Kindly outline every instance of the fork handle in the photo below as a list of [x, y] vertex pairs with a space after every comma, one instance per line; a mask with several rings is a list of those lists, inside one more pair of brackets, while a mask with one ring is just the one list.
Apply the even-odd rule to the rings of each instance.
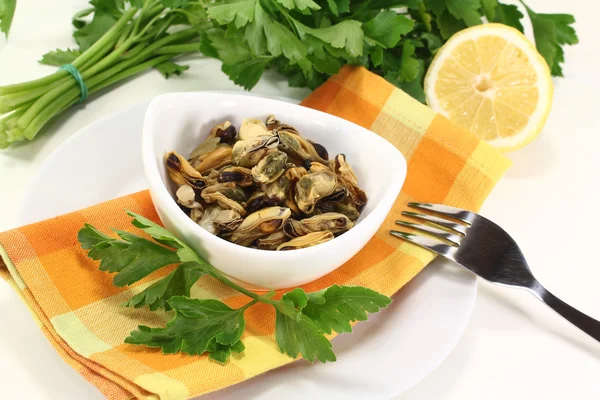
[[533, 294], [558, 313], [577, 327], [590, 336], [600, 342], [600, 321], [597, 320], [581, 312], [558, 298], [538, 283], [532, 290]]

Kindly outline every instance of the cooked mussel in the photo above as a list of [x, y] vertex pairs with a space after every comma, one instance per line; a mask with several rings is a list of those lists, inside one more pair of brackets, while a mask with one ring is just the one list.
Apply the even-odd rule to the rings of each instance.
[[197, 190], [201, 190], [207, 185], [206, 179], [202, 177], [202, 175], [192, 167], [188, 161], [180, 155], [175, 152], [169, 152], [165, 157], [168, 174], [172, 181], [178, 185], [188, 185]]
[[244, 119], [238, 130], [228, 120], [213, 127], [208, 137], [195, 148], [187, 160], [175, 152], [166, 153], [165, 160], [168, 174], [177, 189], [174, 196], [180, 208], [195, 222], [211, 233], [237, 244], [265, 250], [289, 250], [313, 246], [327, 241], [353, 227], [368, 198], [358, 185], [358, 178], [342, 153], [330, 159], [326, 148], [302, 136], [297, 129], [278, 120], [271, 114], [264, 123], [256, 119]]
[[286, 236], [290, 238], [293, 238], [305, 235], [310, 232], [305, 231], [300, 221], [292, 218], [289, 218], [286, 222], [283, 227], [283, 231]]
[[279, 142], [279, 138], [275, 136], [269, 135], [267, 136], [260, 136], [248, 141], [243, 141], [241, 140], [235, 143], [232, 150], [232, 163], [233, 165], [251, 168], [258, 164], [263, 157], [269, 150], [278, 146]]
[[308, 234], [301, 236], [295, 238], [281, 244], [277, 247], [277, 251], [286, 250], [291, 250], [305, 248], [314, 246], [328, 241], [333, 239], [334, 237], [333, 233], [329, 231], [321, 231], [319, 232], [312, 232]]
[[216, 149], [209, 153], [205, 156], [201, 162], [199, 158], [192, 159], [191, 163], [192, 167], [202, 174], [206, 173], [213, 170], [218, 169], [231, 164], [232, 147], [226, 144], [218, 145]]
[[[354, 204], [350, 199], [346, 199], [342, 201], [331, 201], [325, 200], [318, 203], [316, 212], [321, 214], [330, 212], [334, 212], [338, 213], [343, 214], [348, 217], [351, 221], [355, 221], [359, 218], [360, 214], [357, 208]], [[331, 196], [327, 198], [328, 200]]]
[[257, 239], [257, 245], [259, 249], [266, 250], [276, 250], [278, 246], [288, 240], [287, 236], [286, 236], [281, 229], [272, 233], [265, 237]]
[[346, 156], [343, 154], [338, 154], [335, 158], [334, 168], [341, 184], [345, 186], [352, 201], [356, 206], [361, 207], [365, 205], [367, 201], [366, 193], [358, 186], [358, 180], [351, 166], [346, 160]]
[[280, 130], [279, 127], [276, 131], [280, 142], [279, 147], [280, 150], [286, 153], [293, 158], [298, 158], [302, 160], [312, 160], [317, 161], [323, 164], [327, 164], [327, 160], [321, 157], [311, 142], [288, 130]]
[[202, 205], [196, 201], [196, 193], [191, 186], [186, 184], [179, 187], [179, 188], [176, 192], [177, 202], [183, 206], [190, 209], [198, 208], [202, 208]]
[[301, 228], [306, 232], [330, 231], [334, 234], [342, 233], [352, 228], [355, 224], [345, 215], [340, 213], [330, 212], [328, 213], [320, 214], [304, 219], [300, 220]]
[[272, 135], [272, 133], [270, 132], [262, 121], [255, 119], [243, 119], [239, 132], [239, 140], [244, 141], [250, 141], [258, 137], [268, 135]]
[[214, 223], [215, 218], [218, 216], [223, 209], [217, 205], [214, 205], [207, 208], [201, 218], [197, 223], [200, 226], [210, 233], [216, 235], [221, 231]]
[[236, 186], [232, 181], [227, 183], [219, 183], [206, 187], [201, 194], [202, 198], [208, 203], [217, 203], [221, 208], [233, 210], [237, 212], [241, 215], [245, 215], [246, 211], [244, 205], [246, 198], [245, 192], [240, 188]]
[[234, 231], [224, 236], [228, 241], [245, 246], [249, 245], [258, 239], [267, 236], [280, 229], [289, 217], [291, 213], [289, 209], [285, 207], [268, 207], [255, 212], [247, 216], [238, 228]]
[[251, 169], [237, 166], [229, 166], [222, 170], [219, 175], [217, 179], [219, 183], [234, 182], [241, 187], [249, 187], [255, 185], [253, 178], [252, 171]]
[[335, 190], [337, 186], [337, 180], [336, 175], [329, 171], [319, 171], [304, 175], [295, 185], [295, 200], [300, 210], [306, 214], [312, 214], [316, 204], [319, 200], [332, 194]]
[[281, 175], [277, 180], [268, 184], [264, 185], [264, 192], [267, 198], [268, 204], [273, 205], [279, 205], [283, 203], [286, 199], [291, 189], [291, 185], [289, 179], [285, 175]]
[[271, 183], [278, 179], [285, 171], [285, 167], [287, 160], [287, 154], [277, 150], [271, 150], [260, 160], [256, 166], [252, 168], [252, 174], [256, 182], [263, 183]]
[[230, 209], [226, 209], [219, 212], [215, 217], [213, 221], [215, 227], [221, 230], [228, 231], [232, 231], [236, 229], [243, 221], [243, 217], [236, 211]]
[[212, 128], [210, 135], [210, 137], [214, 137], [219, 138], [219, 143], [233, 145], [237, 138], [237, 132], [235, 127], [229, 121], [225, 121], [225, 122]]

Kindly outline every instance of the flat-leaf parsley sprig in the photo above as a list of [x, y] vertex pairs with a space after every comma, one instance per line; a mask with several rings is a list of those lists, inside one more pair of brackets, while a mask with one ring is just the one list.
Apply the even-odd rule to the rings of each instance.
[[[87, 223], [79, 232], [78, 239], [90, 258], [100, 261], [100, 269], [114, 274], [113, 284], [120, 287], [130, 285], [169, 265], [178, 264], [172, 272], [152, 284], [129, 300], [125, 305], [138, 308], [148, 306], [150, 310], [164, 309], [174, 311], [174, 318], [163, 327], [153, 328], [140, 325], [125, 339], [125, 343], [160, 348], [165, 355], [181, 352], [191, 355], [200, 355], [208, 352], [209, 357], [220, 362], [226, 362], [232, 353], [241, 353], [245, 348], [241, 338], [245, 328], [244, 311], [258, 303], [264, 303], [275, 307], [275, 336], [280, 351], [295, 359], [299, 355], [312, 362], [316, 360], [323, 362], [336, 360], [331, 343], [325, 334], [352, 332], [351, 322], [368, 320], [368, 313], [375, 313], [391, 304], [390, 298], [365, 287], [335, 285], [317, 292], [307, 293], [301, 288], [297, 288], [282, 295], [281, 299], [272, 299], [273, 293], [260, 295], [237, 285], [204, 260], [192, 249], [169, 231], [140, 215], [130, 212], [133, 225], [150, 235], [154, 241], [127, 232], [116, 230], [117, 238], [106, 235]], [[189, 297], [191, 288], [202, 275], [208, 275], [249, 297], [249, 302], [235, 310], [217, 299], [193, 299]]]

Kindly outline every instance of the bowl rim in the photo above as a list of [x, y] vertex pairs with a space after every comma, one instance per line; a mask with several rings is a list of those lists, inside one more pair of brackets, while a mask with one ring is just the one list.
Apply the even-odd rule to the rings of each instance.
[[359, 125], [334, 115], [293, 103], [271, 98], [245, 94], [229, 93], [210, 91], [199, 91], [197, 92], [174, 92], [158, 95], [151, 100], [145, 113], [142, 134], [142, 158], [144, 171], [147, 182], [151, 190], [168, 209], [177, 224], [185, 224], [192, 232], [198, 232], [198, 236], [202, 239], [204, 248], [210, 248], [212, 243], [250, 257], [258, 257], [265, 256], [278, 258], [282, 261], [303, 256], [309, 256], [337, 248], [345, 244], [350, 244], [353, 238], [361, 236], [362, 230], [353, 228], [342, 235], [322, 244], [292, 251], [275, 251], [256, 249], [236, 244], [211, 234], [195, 223], [178, 207], [176, 201], [169, 192], [161, 177], [158, 165], [155, 161], [154, 139], [156, 131], [152, 127], [153, 118], [160, 112], [159, 104], [169, 99], [177, 99], [181, 97], [191, 97], [228, 99], [244, 101], [266, 101], [277, 104], [283, 104], [287, 107], [299, 107], [322, 118], [334, 119], [341, 124], [347, 126], [347, 130], [357, 130], [364, 135], [371, 135], [369, 139], [379, 143], [377, 149], [384, 147], [390, 153], [395, 155], [397, 159], [398, 172], [392, 179], [387, 190], [383, 194], [381, 200], [357, 227], [378, 217], [384, 207], [388, 209], [383, 217], [385, 219], [400, 192], [405, 180], [407, 172], [407, 165], [405, 157], [395, 146], [377, 134]]

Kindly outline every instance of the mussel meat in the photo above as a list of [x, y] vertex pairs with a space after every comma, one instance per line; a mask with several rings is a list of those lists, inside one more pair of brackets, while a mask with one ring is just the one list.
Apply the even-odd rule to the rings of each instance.
[[239, 132], [239, 140], [244, 141], [250, 141], [258, 137], [268, 135], [272, 135], [263, 122], [259, 120], [255, 119], [243, 119]]
[[245, 192], [240, 188], [236, 186], [232, 181], [227, 183], [219, 183], [206, 187], [201, 194], [202, 198], [208, 203], [216, 203], [224, 209], [230, 209], [235, 211], [244, 216], [246, 212], [244, 205], [246, 198]]
[[223, 237], [234, 243], [245, 246], [249, 245], [259, 238], [267, 236], [280, 229], [291, 214], [290, 210], [285, 207], [267, 207], [248, 215], [235, 231], [224, 235]]
[[202, 205], [196, 201], [196, 193], [191, 186], [186, 184], [179, 187], [179, 188], [176, 192], [177, 202], [183, 206], [190, 209], [202, 208]]
[[317, 161], [323, 164], [327, 164], [327, 160], [322, 158], [318, 153], [312, 143], [303, 138], [299, 135], [287, 130], [282, 130], [278, 128], [276, 131], [280, 141], [279, 148], [282, 151], [286, 152], [290, 157], [299, 158], [302, 160], [312, 160]]
[[268, 204], [273, 205], [278, 205], [283, 203], [286, 199], [291, 189], [290, 181], [285, 175], [281, 175], [277, 180], [273, 182], [263, 186], [265, 195], [266, 195]]
[[254, 185], [253, 175], [251, 169], [237, 166], [230, 166], [222, 170], [219, 175], [217, 179], [219, 183], [234, 182], [238, 185], [242, 187], [249, 187]]
[[258, 164], [263, 157], [269, 150], [278, 146], [280, 140], [275, 136], [269, 135], [267, 136], [260, 136], [248, 141], [237, 141], [233, 147], [232, 154], [232, 161], [233, 165], [251, 168]]
[[305, 248], [317, 245], [328, 241], [333, 239], [334, 237], [333, 233], [329, 231], [321, 231], [317, 232], [312, 232], [302, 236], [297, 237], [281, 244], [277, 247], [277, 251], [286, 250], [291, 250]]
[[195, 170], [185, 158], [175, 152], [169, 152], [165, 157], [168, 174], [173, 182], [178, 185], [188, 185], [197, 190], [201, 190], [206, 186], [207, 182], [198, 171]]
[[217, 125], [211, 129], [210, 137], [214, 137], [219, 138], [219, 143], [223, 144], [223, 143], [227, 144], [232, 145], [234, 144], [237, 138], [237, 132], [235, 127], [229, 121], [225, 121], [223, 124]]
[[219, 212], [215, 217], [213, 221], [215, 227], [221, 230], [228, 231], [232, 231], [236, 229], [243, 222], [243, 218], [239, 213], [235, 211], [230, 209], [226, 209]]
[[365, 205], [367, 201], [366, 193], [358, 186], [358, 180], [351, 166], [346, 160], [346, 156], [343, 154], [338, 154], [335, 158], [334, 168], [341, 184], [345, 186], [352, 201], [356, 206], [361, 207]]
[[210, 233], [216, 235], [220, 232], [219, 228], [213, 223], [215, 219], [223, 209], [217, 205], [214, 205], [207, 208], [201, 218], [197, 223], [200, 226]]
[[193, 159], [191, 163], [192, 167], [202, 174], [222, 167], [231, 164], [232, 147], [226, 144], [220, 145], [214, 150], [206, 155], [206, 157], [201, 161], [199, 161], [199, 158]]
[[277, 150], [271, 150], [260, 160], [256, 166], [252, 168], [252, 174], [256, 182], [263, 183], [271, 183], [278, 179], [285, 171], [285, 167], [287, 160], [287, 154]]
[[278, 230], [265, 237], [257, 239], [258, 248], [264, 250], [276, 250], [278, 246], [284, 242], [289, 238], [284, 234], [282, 230]]
[[325, 231], [330, 231], [334, 234], [342, 233], [352, 228], [355, 224], [345, 215], [340, 213], [330, 212], [329, 213], [319, 214], [309, 218], [303, 219], [300, 222], [302, 230], [308, 233], [310, 232]]
[[332, 194], [335, 190], [337, 186], [337, 180], [336, 175], [329, 171], [320, 171], [318, 172], [309, 173], [301, 178], [295, 185], [295, 200], [300, 210], [306, 214], [312, 214], [317, 201]]

